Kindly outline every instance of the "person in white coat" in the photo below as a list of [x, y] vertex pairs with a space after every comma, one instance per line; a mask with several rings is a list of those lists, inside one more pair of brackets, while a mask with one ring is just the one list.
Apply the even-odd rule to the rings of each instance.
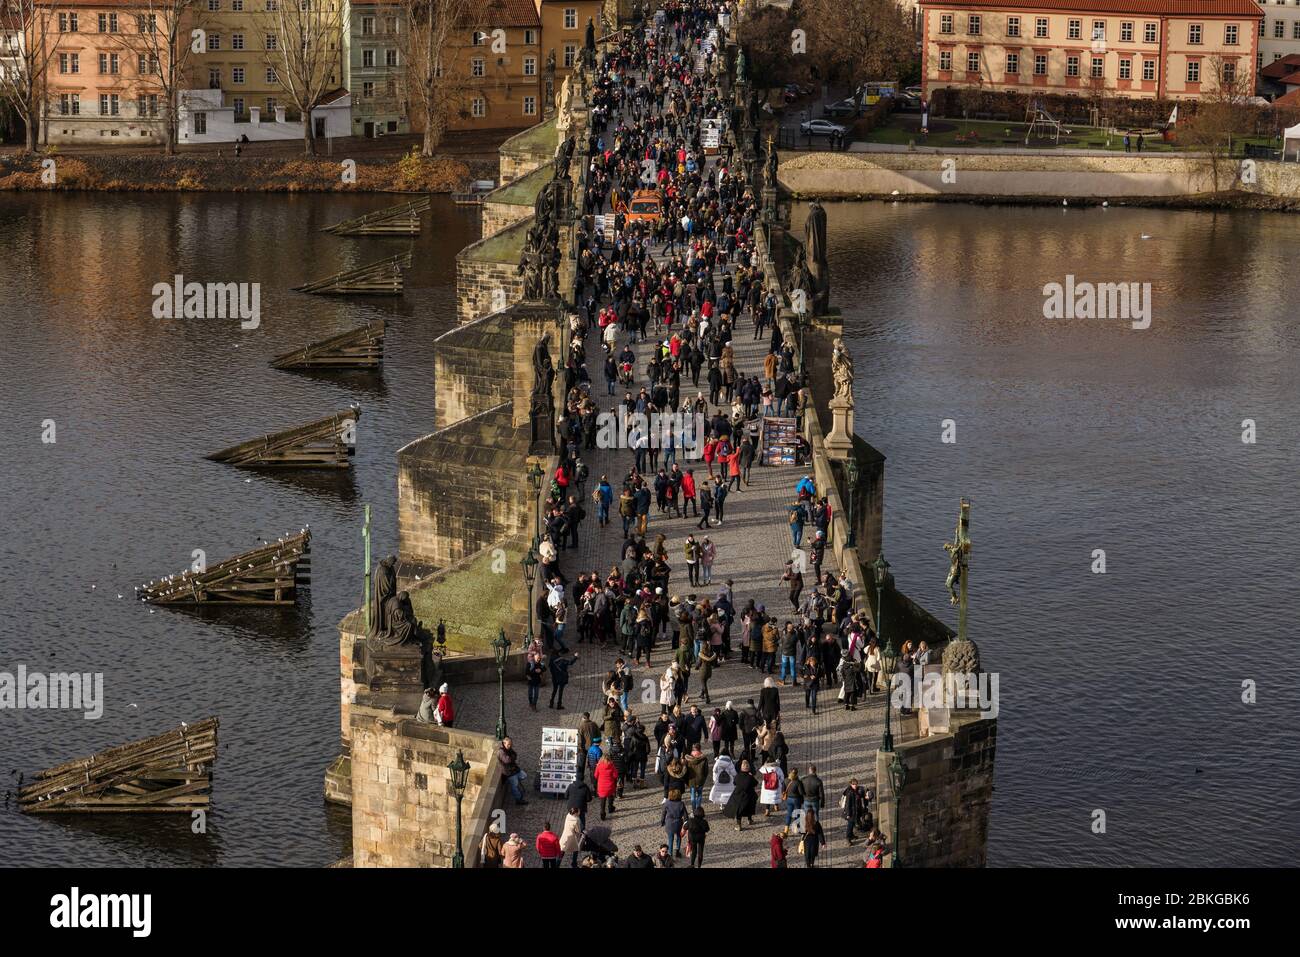
[[765, 806], [765, 816], [770, 816], [773, 810], [783, 799], [785, 776], [778, 764], [769, 761], [759, 767], [757, 777], [760, 787], [759, 804]]
[[566, 817], [560, 840], [561, 851], [571, 855], [571, 867], [577, 868], [578, 864], [578, 855], [581, 848], [582, 832], [580, 811], [576, 808], [570, 808]]
[[713, 785], [709, 795], [709, 801], [719, 807], [725, 806], [733, 793], [736, 770], [734, 762], [730, 755], [723, 753], [715, 760], [712, 772]]
[[677, 677], [677, 666], [674, 661], [665, 672], [660, 681], [660, 690], [659, 703], [664, 711], [670, 710], [675, 703], [675, 695], [674, 691]]

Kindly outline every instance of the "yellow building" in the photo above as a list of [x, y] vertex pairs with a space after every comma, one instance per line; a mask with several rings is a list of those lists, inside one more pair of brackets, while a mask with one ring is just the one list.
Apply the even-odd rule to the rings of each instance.
[[1259, 25], [1263, 15], [1253, 0], [959, 0], [920, 0], [923, 51], [922, 86], [926, 94], [943, 87], [1143, 98], [1197, 98], [1217, 88], [1219, 72], [1238, 89], [1253, 90]]

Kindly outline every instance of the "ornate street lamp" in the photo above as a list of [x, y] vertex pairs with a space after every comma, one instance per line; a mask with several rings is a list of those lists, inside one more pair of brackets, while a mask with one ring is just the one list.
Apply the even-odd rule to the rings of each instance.
[[511, 643], [502, 629], [499, 633], [499, 637], [491, 643], [495, 656], [498, 671], [499, 683], [499, 717], [496, 732], [497, 741], [503, 740], [507, 735], [504, 707], [504, 670]]
[[526, 472], [533, 494], [535, 509], [535, 534], [540, 536], [540, 502], [539, 498], [544, 472], [538, 463], [534, 461]]
[[877, 589], [876, 626], [877, 638], [881, 645], [882, 668], [886, 686], [885, 717], [885, 728], [883, 736], [881, 750], [888, 753], [894, 750], [890, 722], [892, 703], [892, 679], [898, 660], [898, 654], [891, 637], [886, 643], [883, 626], [883, 615], [884, 597], [886, 590], [892, 588], [894, 581], [889, 564], [885, 559], [882, 551], [872, 565]]
[[900, 847], [901, 843], [900, 828], [900, 815], [901, 799], [908, 777], [908, 769], [896, 751], [889, 766], [889, 774], [892, 788], [894, 809], [893, 846], [891, 857], [891, 868], [897, 868], [902, 866]]
[[533, 588], [536, 578], [538, 561], [534, 545], [520, 561], [524, 579], [528, 592], [529, 617], [528, 621], [527, 642], [530, 646], [534, 638], [534, 626], [533, 622], [534, 606]]
[[456, 759], [448, 764], [448, 768], [451, 773], [451, 781], [457, 809], [456, 820], [456, 850], [452, 860], [452, 867], [457, 870], [465, 867], [462, 843], [462, 803], [467, 783], [470, 766], [464, 759], [462, 750], [458, 750]]
[[856, 531], [857, 523], [856, 506], [857, 488], [860, 477], [860, 471], [855, 454], [851, 453], [845, 470], [848, 483], [848, 513], [849, 529], [847, 547], [856, 547]]

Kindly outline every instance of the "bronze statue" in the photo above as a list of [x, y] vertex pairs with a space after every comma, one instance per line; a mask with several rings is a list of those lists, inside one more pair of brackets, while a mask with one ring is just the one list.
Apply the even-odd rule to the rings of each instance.
[[372, 577], [367, 637], [382, 642], [386, 640], [390, 626], [387, 616], [386, 601], [396, 593], [395, 556], [389, 556], [376, 563]]
[[421, 644], [428, 636], [415, 616], [408, 591], [400, 591], [385, 600], [384, 611], [388, 624], [387, 636], [377, 636], [370, 641], [372, 645], [378, 647], [394, 647], [413, 644]]
[[585, 41], [584, 48], [594, 54], [596, 49], [594, 21], [589, 17], [585, 33]]
[[536, 344], [533, 355], [534, 382], [530, 405], [531, 440], [530, 451], [534, 447], [550, 450], [554, 449], [555, 421], [553, 387], [555, 372], [549, 352], [549, 334], [543, 334]]
[[736, 61], [736, 79], [738, 84], [744, 84], [746, 81], [746, 59], [743, 47], [739, 47], [737, 52]]
[[829, 269], [827, 259], [827, 219], [824, 207], [815, 200], [809, 203], [808, 216], [805, 225], [805, 243], [808, 267], [812, 282], [811, 293], [813, 301], [813, 311], [815, 315], [824, 315], [829, 307]]

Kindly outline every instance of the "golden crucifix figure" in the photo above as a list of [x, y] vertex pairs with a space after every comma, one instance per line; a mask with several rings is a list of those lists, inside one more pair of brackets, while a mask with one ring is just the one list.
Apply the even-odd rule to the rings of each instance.
[[959, 617], [958, 640], [966, 640], [967, 608], [967, 586], [969, 559], [971, 544], [969, 533], [970, 502], [963, 498], [960, 503], [960, 511], [953, 542], [945, 543], [943, 547], [949, 556], [950, 569], [945, 582], [950, 594], [950, 603], [959, 607]]

